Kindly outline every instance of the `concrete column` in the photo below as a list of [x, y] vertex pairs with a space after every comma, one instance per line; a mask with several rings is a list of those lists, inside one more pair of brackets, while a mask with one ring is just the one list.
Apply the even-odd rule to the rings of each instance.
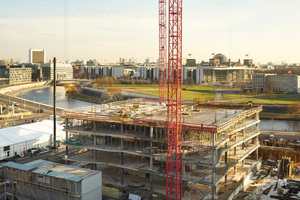
[[200, 78], [199, 81], [201, 85], [204, 79], [203, 74], [203, 69], [200, 69], [200, 73], [199, 76]]
[[[150, 170], [153, 170], [153, 158], [151, 155], [150, 160]], [[150, 154], [153, 155], [153, 144], [154, 143], [150, 142]]]
[[94, 145], [97, 145], [97, 136], [95, 135], [93, 136], [94, 140]]
[[217, 121], [217, 112], [215, 110], [215, 124]]
[[[66, 128], [70, 127], [69, 126], [69, 120], [67, 117], [66, 122]], [[69, 135], [67, 130], [66, 132], [66, 137], [65, 141], [68, 142], [68, 135]], [[68, 155], [68, 147], [66, 144], [66, 149], [64, 150], [66, 150], [65, 154]]]
[[198, 68], [196, 68], [196, 78], [195, 82], [196, 84], [200, 84], [200, 69]]
[[[123, 170], [125, 169], [121, 168], [121, 185], [125, 184], [124, 183], [124, 179], [123, 174], [124, 176], [124, 171]], [[121, 165], [125, 164], [124, 163], [123, 152], [121, 152]]]
[[225, 71], [227, 72], [227, 81], [230, 82], [231, 82], [229, 79], [229, 70]]
[[212, 82], [213, 85], [216, 84], [216, 79], [215, 70], [214, 69], [212, 70], [213, 74], [213, 84]]
[[[185, 176], [185, 165], [186, 164], [182, 163], [182, 176]], [[185, 151], [187, 150], [183, 149], [182, 153], [182, 157], [184, 160], [185, 156]]]
[[212, 141], [214, 147], [216, 143], [216, 135], [215, 134], [217, 133], [213, 133], [213, 140]]
[[[225, 155], [225, 164], [229, 163], [228, 162], [228, 153], [226, 150]], [[227, 183], [227, 173], [225, 176], [225, 183]], [[225, 144], [225, 148], [227, 148], [227, 144], [228, 146], [227, 141]]]
[[150, 191], [154, 190], [153, 189], [153, 174], [150, 174]]
[[159, 68], [157, 67], [155, 68], [156, 76], [157, 81], [159, 78]]
[[258, 153], [258, 149], [256, 149], [256, 161], [258, 161], [258, 157], [259, 157]]
[[[94, 150], [94, 161], [97, 161], [97, 150]], [[94, 135], [94, 144], [96, 147], [97, 143], [97, 136]], [[94, 170], [97, 170], [97, 165], [95, 162], [94, 166]]]
[[183, 67], [182, 70], [183, 77], [183, 81], [186, 82], [187, 75], [187, 71], [186, 67]]
[[153, 138], [153, 127], [150, 127], [150, 138]]
[[[212, 165], [213, 163], [212, 172], [212, 185], [215, 185], [216, 170], [215, 163], [216, 165], [217, 150], [213, 150], [213, 161]], [[216, 192], [216, 187], [214, 186], [212, 186], [212, 199], [214, 199], [214, 196]]]
[[212, 186], [212, 200], [216, 199], [215, 198], [216, 190], [216, 186]]
[[[258, 161], [259, 157], [258, 153], [258, 149], [256, 149], [256, 161]], [[257, 135], [256, 140], [256, 145], [258, 145], [259, 144], [258, 137]]]
[[144, 66], [143, 70], [144, 68], [144, 77], [142, 78], [146, 79], [148, 78], [147, 75], [147, 70]]
[[123, 148], [124, 142], [123, 138], [122, 140], [121, 138], [121, 148]]
[[213, 160], [212, 175], [212, 186], [213, 184], [212, 189], [212, 200], [216, 199], [215, 198], [216, 190], [215, 182], [216, 180], [215, 181], [216, 173], [216, 169], [215, 164], [217, 163], [215, 163], [217, 155], [217, 150], [213, 150]]
[[150, 157], [150, 170], [153, 170], [153, 157]]

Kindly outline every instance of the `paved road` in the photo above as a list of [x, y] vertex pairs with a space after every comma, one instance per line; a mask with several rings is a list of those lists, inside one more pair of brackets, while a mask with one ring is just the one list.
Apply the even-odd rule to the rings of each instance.
[[[31, 111], [33, 115], [29, 117], [25, 117], [21, 119], [20, 118], [4, 119], [0, 120], [0, 123], [1, 127], [13, 126], [14, 125], [22, 124], [38, 120], [39, 119], [48, 119], [49, 115], [53, 115], [53, 107], [51, 106], [28, 100], [3, 94], [0, 94], [0, 104], [3, 105], [3, 104], [10, 105], [13, 103], [11, 102], [16, 102], [20, 105], [14, 106], [16, 111], [17, 110], [24, 110]], [[61, 108], [57, 108], [56, 111], [58, 115], [63, 109]], [[44, 113], [38, 113], [36, 112], [40, 109], [44, 109]]]

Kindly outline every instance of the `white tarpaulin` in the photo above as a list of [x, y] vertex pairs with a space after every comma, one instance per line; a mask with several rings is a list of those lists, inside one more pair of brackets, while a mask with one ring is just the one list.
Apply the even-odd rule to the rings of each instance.
[[[51, 141], [53, 133], [53, 120], [45, 120], [43, 121], [34, 123], [30, 123], [13, 127], [5, 128], [0, 130], [0, 160], [10, 157], [12, 157], [16, 154], [20, 155], [24, 150], [35, 147], [45, 147], [51, 144]], [[65, 133], [66, 132], [62, 131], [63, 127], [62, 125], [56, 124], [56, 130], [57, 140], [65, 140]]]

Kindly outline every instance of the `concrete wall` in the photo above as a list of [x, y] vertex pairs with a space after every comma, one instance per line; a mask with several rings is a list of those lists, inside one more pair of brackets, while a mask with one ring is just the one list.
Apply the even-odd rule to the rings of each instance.
[[121, 90], [121, 95], [126, 96], [140, 98], [152, 98], [157, 99], [160, 97], [153, 95], [143, 94], [129, 91], [123, 90]]
[[30, 89], [34, 89], [34, 87], [36, 87], [44, 85], [47, 82], [38, 82], [36, 83], [32, 83], [19, 85], [6, 87], [4, 88], [0, 88], [0, 93], [3, 94], [18, 90]]
[[112, 76], [113, 76], [117, 78], [118, 78], [124, 75], [124, 67], [122, 66], [118, 67], [120, 66], [115, 66], [113, 67], [112, 68]]
[[98, 94], [105, 93], [106, 95], [107, 91], [107, 88], [89, 88], [85, 87], [81, 89], [88, 91], [92, 93]]

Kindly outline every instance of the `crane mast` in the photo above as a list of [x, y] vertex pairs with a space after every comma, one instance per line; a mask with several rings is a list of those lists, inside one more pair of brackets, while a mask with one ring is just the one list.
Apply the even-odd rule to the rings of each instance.
[[165, 101], [166, 95], [166, 83], [167, 55], [167, 25], [166, 0], [159, 0], [159, 100], [160, 104]]
[[167, 83], [168, 87], [167, 110], [167, 119], [168, 141], [167, 157], [166, 170], [166, 199], [170, 199], [181, 200], [182, 196], [182, 165], [181, 142], [181, 101], [182, 79], [182, 0], [169, 0], [168, 29], [168, 64]]

